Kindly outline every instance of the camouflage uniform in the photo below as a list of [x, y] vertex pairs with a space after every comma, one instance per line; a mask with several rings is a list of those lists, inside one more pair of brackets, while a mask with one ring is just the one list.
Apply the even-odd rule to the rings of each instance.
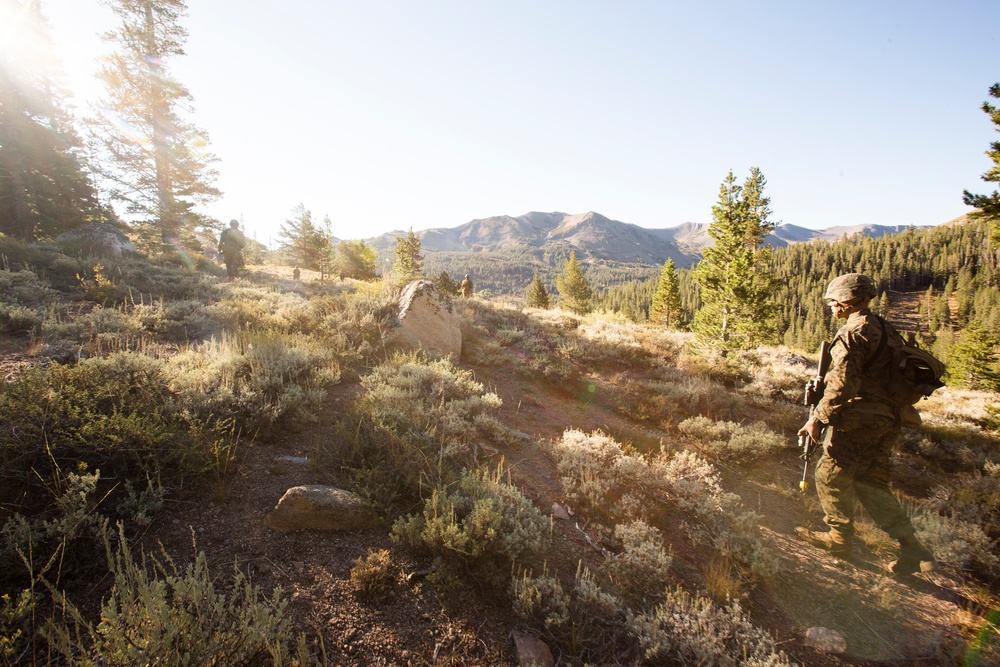
[[233, 278], [237, 277], [239, 271], [244, 265], [242, 251], [247, 242], [243, 233], [239, 230], [237, 221], [233, 220], [230, 224], [230, 228], [225, 229], [221, 234], [218, 246], [218, 250], [222, 253], [227, 272], [228, 278]]
[[464, 297], [471, 297], [473, 294], [473, 284], [469, 274], [466, 274], [460, 286], [460, 288]]
[[[875, 358], [884, 331], [877, 317], [865, 308], [850, 315], [846, 323], [837, 333], [831, 348], [831, 368], [827, 374], [824, 396], [813, 413], [817, 420], [828, 425], [823, 441], [823, 453], [815, 473], [816, 486], [827, 524], [849, 542], [853, 536], [855, 509], [858, 501], [878, 525], [896, 540], [914, 535], [909, 519], [890, 489], [890, 453], [900, 434], [898, 411], [889, 401], [880, 384], [892, 356], [885, 350]], [[896, 333], [886, 328], [886, 336]]]

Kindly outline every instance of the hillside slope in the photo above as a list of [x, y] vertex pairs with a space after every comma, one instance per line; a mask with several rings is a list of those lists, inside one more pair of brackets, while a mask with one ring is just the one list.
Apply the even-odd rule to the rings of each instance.
[[[316, 664], [517, 665], [513, 631], [542, 637], [562, 664], [670, 664], [711, 659], [720, 664], [742, 664], [743, 651], [763, 647], [778, 665], [990, 665], [998, 650], [986, 616], [996, 601], [988, 589], [1000, 566], [996, 553], [997, 434], [983, 429], [990, 394], [942, 391], [924, 405], [925, 427], [905, 434], [897, 455], [894, 482], [941, 561], [937, 572], [897, 582], [885, 573], [896, 547], [863, 519], [858, 552], [851, 562], [838, 561], [794, 539], [794, 526], [821, 523], [815, 495], [796, 490], [801, 469], [793, 434], [805, 418], [800, 389], [813, 370], [808, 361], [783, 349], [764, 348], [723, 361], [693, 354], [687, 334], [557, 311], [522, 311], [475, 298], [453, 300], [463, 333], [463, 355], [453, 364], [391, 353], [383, 339], [395, 315], [391, 286], [323, 285], [291, 281], [287, 269], [256, 267], [248, 279], [226, 283], [185, 271], [126, 265], [112, 273], [124, 282], [87, 283], [84, 291], [48, 292], [35, 317], [59, 313], [39, 326], [49, 340], [0, 336], [5, 401], [27, 396], [46, 378], [128, 378], [125, 403], [97, 390], [112, 419], [97, 418], [83, 433], [105, 428], [103, 440], [84, 442], [83, 456], [114, 438], [113, 421], [133, 435], [156, 410], [127, 414], [129, 403], [162, 400], [240, 417], [224, 429], [182, 484], [165, 490], [167, 502], [142, 532], [134, 553], [168, 554], [181, 570], [204, 550], [219, 589], [230, 587], [238, 570], [268, 595], [274, 590], [286, 599], [295, 632]], [[280, 533], [264, 526], [264, 518], [289, 487], [305, 484], [330, 484], [356, 492], [376, 506], [383, 523], [372, 531]], [[464, 543], [449, 542], [460, 518], [470, 530], [502, 520], [489, 510], [502, 503], [545, 517], [540, 547], [490, 571], [491, 551], [517, 547], [526, 537], [486, 530]], [[69, 583], [71, 596], [94, 619], [113, 582], [96, 562]], [[432, 505], [445, 494], [461, 492], [470, 469], [499, 491], [475, 511]], [[361, 595], [357, 569], [374, 554], [384, 562], [383, 596]], [[806, 643], [806, 631], [819, 626], [835, 629], [848, 641], [843, 655], [820, 652]], [[30, 423], [11, 410], [1, 416], [5, 448], [26, 447]], [[209, 422], [190, 421], [156, 456], [183, 449], [194, 457], [197, 431]], [[399, 527], [422, 516], [446, 522], [414, 544]], [[121, 488], [111, 449], [101, 450], [107, 495]], [[39, 278], [20, 271], [17, 294], [26, 299], [40, 292]], [[55, 383], [18, 411], [59, 404]], [[64, 426], [50, 433], [53, 448], [79, 444], [60, 440], [78, 413], [70, 410]], [[132, 296], [135, 284], [162, 291], [150, 306]], [[212, 370], [244, 384], [212, 385]], [[50, 357], [63, 347], [77, 354], [62, 364]], [[145, 392], [142, 380], [171, 379]], [[274, 424], [253, 419], [274, 410]]]
[[[575, 513], [571, 520], [553, 518], [554, 558], [547, 568], [570, 583], [579, 563], [599, 572], [606, 555], [621, 548], [605, 515], [581, 506], [568, 495], [551, 446], [567, 429], [603, 433], [640, 451], [682, 447], [700, 451], [699, 443], [682, 437], [675, 426], [687, 415], [796, 424], [805, 417], [792, 401], [809, 368], [780, 350], [770, 351], [746, 388], [706, 402], [694, 385], [707, 379], [698, 367], [675, 357], [667, 369], [642, 362], [645, 353], [633, 347], [645, 336], [630, 327], [613, 327], [557, 313], [538, 329], [483, 302], [461, 301], [467, 349], [459, 365], [504, 401], [496, 416], [523, 436], [497, 449], [482, 448], [480, 462], [505, 460], [512, 478], [538, 508], [548, 513], [558, 504]], [[147, 538], [182, 547], [193, 532], [219, 565], [235, 560], [252, 565], [265, 589], [278, 584], [291, 593], [298, 627], [324, 637], [333, 664], [364, 665], [408, 659], [413, 664], [436, 664], [515, 665], [518, 659], [508, 634], [513, 630], [537, 633], [494, 597], [480, 598], [474, 588], [458, 593], [413, 574], [435, 568], [432, 560], [404, 550], [381, 532], [350, 535], [307, 534], [277, 535], [263, 527], [262, 520], [287, 486], [310, 483], [349, 483], [338, 471], [289, 463], [288, 456], [314, 459], [343, 433], [337, 419], [364, 393], [359, 384], [347, 383], [332, 391], [316, 424], [253, 448], [225, 502], [184, 508]], [[697, 592], [719, 587], [741, 600], [754, 622], [768, 629], [795, 662], [808, 665], [947, 664], [964, 649], [967, 634], [985, 610], [968, 595], [961, 572], [945, 567], [941, 572], [898, 583], [886, 575], [892, 547], [874, 531], [853, 562], [841, 562], [795, 540], [795, 525], [818, 526], [820, 517], [814, 495], [796, 492], [800, 463], [792, 446], [740, 465], [713, 458], [726, 487], [759, 516], [763, 544], [777, 556], [777, 572], [760, 580], [737, 568], [722, 576], [715, 568], [721, 563], [711, 545], [696, 542], [678, 525], [660, 525], [674, 557], [673, 570], [679, 584]], [[611, 346], [556, 384], [531, 370], [528, 333], [564, 338], [567, 324], [577, 345]], [[392, 598], [374, 604], [357, 600], [349, 583], [351, 565], [373, 549], [389, 549], [400, 578]], [[646, 388], [662, 382], [664, 371], [677, 382], [691, 383], [690, 403], [674, 413], [657, 414], [652, 404], [642, 405]], [[821, 653], [806, 645], [804, 632], [813, 626], [832, 627], [847, 638], [848, 650], [842, 657]], [[522, 330], [524, 349], [499, 342], [511, 330]], [[924, 464], [907, 458], [900, 462], [907, 476]], [[767, 390], [766, 401], [752, 393]], [[942, 406], [954, 399], [942, 395]], [[567, 655], [564, 664], [578, 664]]]

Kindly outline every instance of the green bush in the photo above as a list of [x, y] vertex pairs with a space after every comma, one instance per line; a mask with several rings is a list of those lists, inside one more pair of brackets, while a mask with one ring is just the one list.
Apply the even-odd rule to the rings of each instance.
[[990, 539], [979, 525], [959, 519], [930, 512], [918, 512], [912, 519], [919, 538], [932, 553], [937, 561], [959, 570], [968, 568], [978, 573], [987, 581], [996, 581], [1000, 575], [1000, 559], [995, 550], [995, 541]]
[[269, 599], [265, 599], [240, 570], [235, 568], [232, 582], [227, 592], [219, 592], [209, 570], [204, 552], [198, 552], [194, 562], [181, 569], [168, 557], [162, 562], [154, 558], [149, 563], [143, 556], [141, 564], [135, 561], [122, 535], [118, 550], [114, 554], [108, 546], [109, 566], [114, 582], [110, 596], [102, 605], [100, 623], [95, 626], [85, 621], [79, 611], [69, 607], [70, 620], [80, 633], [73, 632], [70, 625], [52, 621], [45, 633], [56, 652], [73, 665], [122, 665], [154, 664], [167, 666], [196, 665], [284, 665], [290, 663], [291, 619], [285, 612], [287, 603], [278, 587]]
[[526, 572], [512, 582], [513, 607], [516, 614], [535, 627], [544, 629], [561, 650], [588, 663], [593, 660], [602, 664], [611, 656], [619, 656], [630, 648], [625, 620], [629, 611], [624, 601], [602, 587], [593, 573], [580, 562], [572, 587], [568, 593], [559, 581], [545, 572], [537, 577]]
[[40, 329], [43, 319], [35, 310], [23, 306], [0, 303], [0, 334], [10, 336], [24, 335], [35, 333]]
[[503, 480], [502, 468], [493, 473], [476, 473], [465, 471], [454, 488], [437, 487], [425, 502], [422, 514], [401, 518], [393, 525], [392, 538], [415, 549], [444, 558], [443, 562], [451, 564], [457, 572], [469, 572], [478, 583], [501, 590], [505, 581], [509, 581], [512, 565], [541, 552], [547, 540], [549, 521], [514, 484]]
[[340, 381], [340, 367], [334, 353], [304, 336], [247, 333], [227, 335], [194, 345], [168, 360], [166, 371], [171, 391], [175, 394], [179, 408], [194, 420], [231, 420], [246, 434], [271, 427], [280, 422], [291, 425], [315, 420], [317, 407], [325, 394], [324, 387]]
[[609, 514], [612, 519], [624, 518], [650, 520], [665, 509], [673, 509], [685, 516], [684, 527], [692, 539], [712, 544], [718, 552], [746, 565], [759, 576], [769, 576], [777, 567], [777, 561], [760, 539], [759, 516], [743, 507], [737, 495], [724, 491], [716, 469], [705, 460], [685, 450], [671, 456], [662, 453], [649, 461], [639, 456], [627, 453], [611, 438], [601, 433], [585, 434], [576, 430], [567, 430], [554, 448], [563, 485], [568, 497], [584, 501], [595, 512]]
[[101, 469], [107, 477], [143, 479], [148, 473], [154, 477], [174, 470], [183, 454], [174, 444], [180, 430], [172, 418], [168, 388], [161, 361], [133, 353], [120, 353], [104, 358], [86, 359], [74, 366], [51, 365], [26, 371], [13, 382], [0, 385], [0, 456], [3, 466], [0, 476], [7, 490], [30, 488], [40, 482], [24, 472], [34, 470], [43, 479], [51, 479], [54, 468], [72, 468], [79, 462], [85, 462], [92, 469]]
[[789, 445], [782, 435], [770, 431], [764, 423], [758, 422], [748, 425], [743, 425], [728, 421], [714, 421], [702, 416], [696, 416], [683, 421], [677, 426], [680, 433], [697, 442], [698, 450], [719, 460], [728, 461], [749, 462], [772, 456], [788, 449]]
[[737, 602], [720, 608], [706, 598], [692, 596], [681, 588], [669, 592], [665, 600], [650, 612], [629, 616], [629, 631], [636, 639], [645, 664], [715, 665], [719, 667], [785, 667], [793, 664], [783, 652], [778, 650], [776, 641], [769, 633], [754, 625]]
[[356, 594], [360, 598], [364, 600], [377, 601], [384, 600], [392, 593], [396, 577], [392, 564], [391, 554], [386, 548], [376, 551], [370, 551], [366, 557], [356, 559], [350, 571], [350, 580]]
[[507, 442], [512, 436], [511, 431], [497, 420], [494, 414], [503, 402], [496, 394], [485, 391], [482, 384], [474, 380], [472, 372], [458, 369], [448, 360], [425, 361], [418, 354], [397, 356], [376, 368], [361, 381], [367, 392], [360, 402], [360, 408], [379, 424], [423, 450], [432, 462], [441, 456], [450, 461], [472, 465], [479, 442]]
[[632, 606], [641, 608], [661, 598], [672, 577], [670, 571], [672, 556], [665, 547], [662, 536], [658, 530], [640, 519], [628, 524], [621, 524], [615, 527], [615, 538], [621, 545], [621, 551], [615, 553], [607, 552], [605, 559], [608, 572], [611, 578]]

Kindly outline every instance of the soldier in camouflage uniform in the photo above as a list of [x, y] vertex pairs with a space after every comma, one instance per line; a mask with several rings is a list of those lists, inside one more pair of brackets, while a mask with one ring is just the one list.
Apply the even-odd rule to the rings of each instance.
[[878, 319], [869, 309], [869, 302], [876, 294], [875, 284], [869, 276], [853, 273], [840, 276], [831, 282], [824, 296], [836, 317], [848, 320], [837, 333], [831, 347], [831, 368], [827, 374], [824, 396], [799, 433], [823, 444], [823, 454], [815, 471], [815, 484], [829, 532], [816, 532], [797, 527], [796, 532], [804, 540], [841, 557], [851, 556], [855, 508], [859, 502], [880, 528], [900, 542], [900, 556], [889, 566], [894, 575], [909, 575], [932, 566], [933, 556], [916, 538], [912, 524], [889, 487], [891, 451], [900, 434], [901, 410], [890, 403], [883, 387], [891, 352], [885, 344], [879, 353], [879, 342], [883, 335], [899, 336], [887, 323], [884, 330]]

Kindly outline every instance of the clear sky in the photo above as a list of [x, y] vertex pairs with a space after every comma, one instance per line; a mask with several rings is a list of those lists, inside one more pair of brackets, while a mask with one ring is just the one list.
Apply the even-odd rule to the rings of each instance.
[[[981, 107], [990, 85], [1000, 80], [1000, 1], [711, 1], [707, 2], [552, 0], [363, 0], [188, 0], [186, 54], [166, 66], [194, 95], [193, 122], [210, 135], [224, 197], [204, 211], [223, 220], [241, 217], [258, 240], [271, 243], [293, 207], [302, 202], [318, 221], [328, 213], [337, 238], [368, 238], [388, 231], [456, 226], [477, 218], [533, 211], [596, 212], [650, 229], [711, 220], [711, 207], [730, 168], [741, 181], [755, 165], [767, 176], [774, 220], [812, 228], [868, 223], [934, 225], [964, 214], [961, 190], [992, 191], [979, 177], [991, 166], [984, 152], [997, 135]], [[99, 89], [92, 80], [99, 55], [111, 48], [96, 37], [116, 20], [97, 0], [43, 0], [80, 114]]]

